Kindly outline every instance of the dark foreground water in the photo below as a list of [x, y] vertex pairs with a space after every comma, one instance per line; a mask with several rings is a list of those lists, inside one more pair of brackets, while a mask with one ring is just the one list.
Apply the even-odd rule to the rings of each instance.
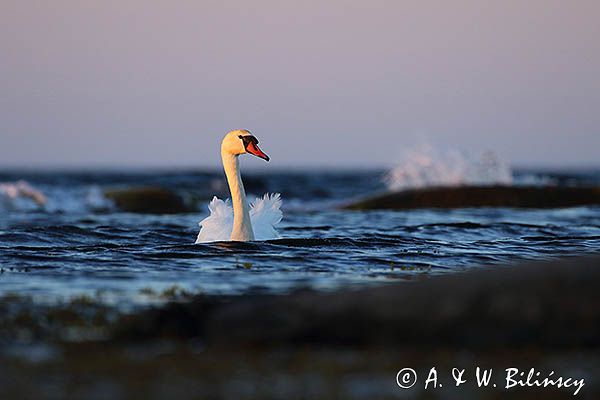
[[[157, 293], [172, 287], [213, 294], [239, 294], [257, 291], [281, 292], [303, 287], [325, 290], [340, 287], [412, 279], [418, 276], [455, 272], [474, 267], [486, 267], [529, 259], [540, 259], [600, 251], [600, 206], [549, 210], [481, 209], [356, 212], [336, 210], [335, 205], [356, 197], [383, 190], [382, 171], [310, 172], [277, 172], [269, 174], [246, 174], [246, 185], [250, 192], [261, 195], [264, 191], [281, 192], [284, 199], [284, 218], [278, 229], [283, 239], [259, 243], [221, 243], [194, 245], [199, 221], [207, 215], [206, 202], [215, 194], [228, 197], [221, 171], [207, 172], [38, 173], [13, 171], [0, 173], [0, 182], [26, 181], [48, 197], [47, 205], [39, 207], [29, 200], [0, 198], [0, 295], [15, 293], [32, 296], [39, 301], [54, 301], [82, 294], [95, 296], [107, 302], [130, 304], [157, 301], [150, 293]], [[174, 215], [146, 215], [118, 212], [101, 194], [108, 188], [123, 188], [140, 185], [157, 185], [175, 190], [198, 208], [196, 212]], [[559, 184], [598, 184], [598, 172], [547, 174], [539, 182]]]

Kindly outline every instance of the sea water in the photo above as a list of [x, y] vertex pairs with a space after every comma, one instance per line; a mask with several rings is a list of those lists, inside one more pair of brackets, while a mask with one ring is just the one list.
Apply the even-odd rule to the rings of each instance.
[[[198, 222], [208, 214], [207, 203], [213, 195], [229, 196], [222, 171], [184, 171], [128, 171], [94, 172], [0, 171], [0, 182], [24, 182], [45, 196], [46, 201], [42, 206], [26, 197], [0, 195], [0, 295], [15, 294], [30, 296], [38, 301], [55, 301], [82, 295], [95, 296], [105, 301], [121, 304], [136, 304], [152, 301], [146, 293], [156, 293], [173, 287], [194, 293], [218, 294], [277, 293], [306, 288], [322, 290], [422, 279], [439, 274], [457, 273], [474, 268], [495, 268], [525, 260], [538, 260], [600, 251], [600, 207], [583, 207], [562, 209], [530, 209], [488, 208], [445, 210], [428, 209], [404, 211], [348, 211], [337, 209], [338, 205], [369, 194], [388, 190], [390, 174], [387, 170], [336, 171], [299, 170], [244, 174], [247, 190], [257, 196], [265, 192], [280, 192], [284, 200], [284, 217], [279, 227], [281, 239], [266, 242], [194, 244], [199, 229]], [[103, 194], [107, 189], [157, 185], [175, 191], [193, 206], [189, 213], [178, 214], [136, 214], [119, 211]], [[510, 179], [548, 184], [585, 185], [600, 183], [600, 173], [596, 171], [565, 172], [517, 171]]]

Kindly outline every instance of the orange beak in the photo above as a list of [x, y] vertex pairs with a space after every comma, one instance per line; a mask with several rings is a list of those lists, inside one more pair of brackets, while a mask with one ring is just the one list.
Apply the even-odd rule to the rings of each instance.
[[252, 142], [249, 142], [246, 147], [246, 151], [249, 153], [265, 160], [268, 162], [270, 160], [269, 156], [262, 151], [258, 146], [258, 145]]

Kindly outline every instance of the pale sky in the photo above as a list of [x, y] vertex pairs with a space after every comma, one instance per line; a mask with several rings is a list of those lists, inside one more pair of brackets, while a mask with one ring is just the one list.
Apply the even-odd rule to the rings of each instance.
[[247, 128], [256, 135], [275, 166], [307, 165], [370, 166], [393, 164], [401, 151], [424, 141], [432, 145], [476, 152], [493, 149], [501, 157], [517, 165], [600, 165], [600, 1], [508, 0], [400, 1], [307, 1], [257, 0], [249, 1], [53, 0], [1, 0], [0, 9], [0, 166], [162, 166], [219, 167], [219, 142], [228, 129]]

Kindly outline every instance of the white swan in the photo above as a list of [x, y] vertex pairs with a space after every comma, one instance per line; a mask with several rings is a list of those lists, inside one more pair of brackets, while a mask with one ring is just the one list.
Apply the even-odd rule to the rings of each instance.
[[231, 194], [233, 208], [229, 200], [223, 201], [215, 196], [208, 206], [211, 214], [199, 223], [200, 229], [196, 243], [220, 241], [247, 241], [277, 239], [279, 235], [273, 226], [282, 220], [281, 199], [279, 194], [266, 194], [261, 198], [257, 198], [252, 205], [248, 204], [240, 173], [238, 155], [249, 153], [269, 162], [269, 158], [258, 146], [258, 141], [248, 130], [235, 130], [228, 133], [224, 138], [221, 145], [221, 153], [222, 161]]

